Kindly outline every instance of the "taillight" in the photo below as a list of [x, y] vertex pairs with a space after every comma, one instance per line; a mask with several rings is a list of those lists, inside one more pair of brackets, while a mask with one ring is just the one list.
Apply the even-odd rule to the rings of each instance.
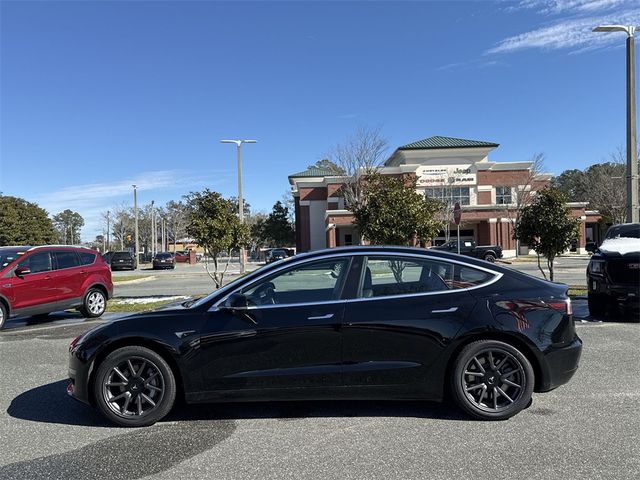
[[572, 307], [571, 299], [569, 298], [563, 300], [559, 300], [546, 302], [550, 307], [564, 314], [571, 315], [573, 314]]

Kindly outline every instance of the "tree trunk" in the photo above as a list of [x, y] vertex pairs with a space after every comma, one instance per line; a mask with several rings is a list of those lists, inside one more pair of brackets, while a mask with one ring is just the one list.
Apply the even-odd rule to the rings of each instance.
[[538, 267], [542, 274], [545, 280], [547, 280], [547, 278], [546, 274], [541, 266], [540, 261], [540, 255], [541, 254], [537, 253], [537, 261]]
[[553, 266], [554, 261], [554, 257], [549, 257], [547, 260], [548, 267], [550, 274], [549, 280], [553, 282], [554, 280], [554, 264]]

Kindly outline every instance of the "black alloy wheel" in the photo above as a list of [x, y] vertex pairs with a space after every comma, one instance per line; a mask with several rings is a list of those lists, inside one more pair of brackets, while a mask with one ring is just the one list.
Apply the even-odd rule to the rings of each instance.
[[484, 260], [491, 263], [495, 263], [496, 259], [496, 258], [493, 254], [489, 253], [484, 256]]
[[452, 392], [457, 405], [470, 415], [483, 420], [502, 420], [510, 418], [528, 406], [532, 398], [534, 383], [534, 371], [528, 359], [517, 349], [506, 343], [493, 340], [480, 340], [467, 345], [461, 352], [456, 360], [452, 378]]
[[176, 393], [175, 378], [171, 369], [164, 359], [152, 350], [137, 346], [129, 346], [116, 350], [106, 357], [98, 369], [94, 386], [94, 393], [97, 406], [108, 419], [119, 425], [129, 427], [149, 426], [163, 418], [171, 409], [175, 401]]

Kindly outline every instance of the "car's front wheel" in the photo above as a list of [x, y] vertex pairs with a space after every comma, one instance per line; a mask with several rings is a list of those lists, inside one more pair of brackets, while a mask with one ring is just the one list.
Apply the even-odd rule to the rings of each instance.
[[493, 263], [496, 261], [496, 257], [491, 253], [487, 253], [484, 257], [484, 260], [488, 262]]
[[468, 345], [461, 351], [455, 362], [451, 379], [453, 396], [458, 406], [470, 415], [483, 420], [503, 420], [511, 417], [527, 407], [532, 397], [534, 382], [533, 368], [527, 358], [517, 349], [506, 343], [493, 340], [479, 340]]
[[175, 401], [176, 393], [175, 378], [171, 369], [164, 359], [157, 353], [147, 348], [136, 346], [128, 346], [116, 350], [107, 356], [99, 366], [94, 384], [94, 392], [96, 403], [101, 412], [111, 421], [119, 425], [129, 427], [149, 426], [160, 420], [169, 413]]
[[102, 315], [106, 309], [107, 302], [107, 298], [105, 294], [102, 290], [95, 288], [91, 288], [85, 295], [82, 306], [80, 309], [81, 314], [85, 317], [92, 318], [98, 317]]

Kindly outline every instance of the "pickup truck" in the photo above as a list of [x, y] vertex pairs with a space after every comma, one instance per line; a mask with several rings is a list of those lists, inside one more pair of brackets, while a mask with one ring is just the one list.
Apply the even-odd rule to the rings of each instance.
[[[616, 224], [610, 227], [605, 236], [603, 243], [598, 247], [593, 243], [587, 243], [586, 250], [593, 253], [587, 268], [588, 300], [588, 307], [591, 315], [598, 316], [605, 315], [609, 307], [624, 307], [634, 310], [638, 310], [640, 306], [640, 223]], [[640, 322], [640, 316], [636, 315], [635, 320]]]
[[[497, 245], [489, 246], [477, 246], [474, 241], [464, 241], [460, 240], [460, 254], [478, 258], [493, 263], [497, 259], [503, 257], [502, 247]], [[457, 253], [457, 240], [452, 240], [440, 246], [434, 247], [432, 248], [439, 250], [445, 250], [450, 252]]]

